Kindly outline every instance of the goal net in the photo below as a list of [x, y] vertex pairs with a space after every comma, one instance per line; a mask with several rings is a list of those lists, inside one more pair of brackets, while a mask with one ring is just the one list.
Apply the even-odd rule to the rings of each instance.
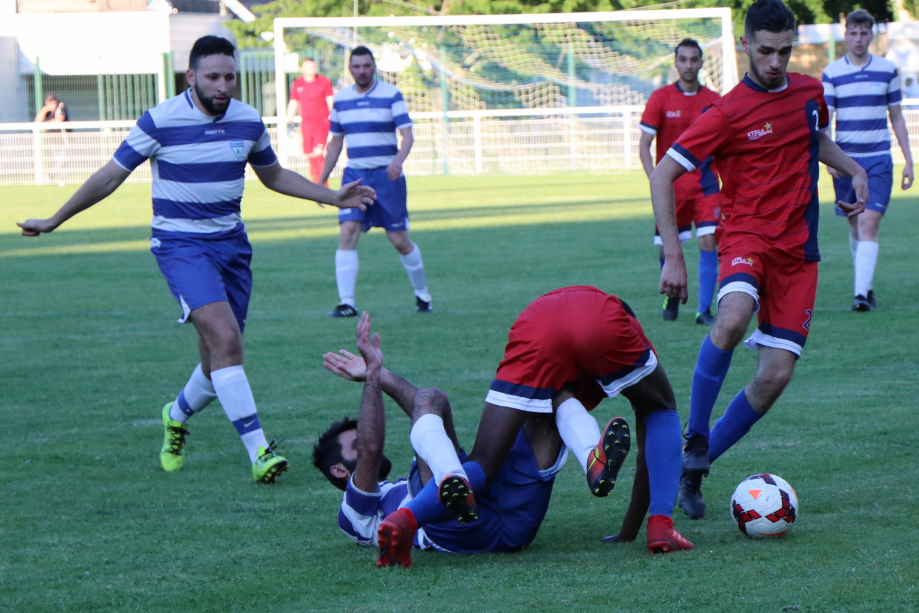
[[[652, 91], [677, 79], [672, 58], [675, 45], [686, 37], [697, 40], [703, 49], [705, 63], [699, 77], [704, 85], [726, 93], [737, 81], [732, 21], [730, 8], [566, 14], [365, 18], [292, 18], [275, 20], [274, 44], [279, 136], [287, 133], [285, 111], [291, 82], [297, 77], [301, 59], [312, 58], [337, 89], [353, 84], [347, 68], [349, 51], [361, 44], [371, 49], [375, 56], [378, 78], [400, 88], [415, 122], [416, 142], [407, 171], [425, 174], [455, 172], [536, 172], [552, 169], [581, 170], [629, 168], [636, 162], [638, 137], [634, 132], [643, 105]], [[295, 138], [278, 138], [281, 158], [296, 167], [306, 162]]]

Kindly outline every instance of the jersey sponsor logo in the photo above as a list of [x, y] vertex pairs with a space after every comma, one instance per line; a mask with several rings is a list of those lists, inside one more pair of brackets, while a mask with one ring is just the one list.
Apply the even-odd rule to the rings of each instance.
[[680, 109], [675, 111], [666, 111], [666, 117], [669, 118], [679, 118], [681, 117], [681, 113]]
[[734, 266], [742, 264], [747, 265], [752, 267], [754, 265], [754, 261], [752, 257], [745, 258], [743, 257], [737, 257], [733, 259], [731, 266]]
[[215, 129], [213, 130], [205, 130], [204, 133], [206, 135], [213, 135], [226, 133], [224, 129]]
[[303, 91], [305, 89], [302, 87], [298, 87], [296, 90], [298, 93]]
[[244, 147], [244, 142], [240, 140], [234, 140], [229, 143], [231, 149], [236, 156], [239, 161], [245, 158]]
[[764, 128], [762, 129], [753, 130], [747, 133], [748, 138], [751, 142], [767, 135], [773, 134], [772, 124], [768, 122], [764, 124]]

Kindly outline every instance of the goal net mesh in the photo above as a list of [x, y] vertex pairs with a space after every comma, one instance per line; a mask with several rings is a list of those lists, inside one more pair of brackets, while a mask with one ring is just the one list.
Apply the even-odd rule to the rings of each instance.
[[284, 27], [283, 40], [287, 56], [285, 66], [294, 78], [298, 59], [312, 57], [337, 88], [352, 84], [346, 61], [350, 50], [361, 44], [373, 50], [379, 78], [400, 88], [412, 112], [432, 112], [512, 109], [536, 109], [643, 104], [653, 90], [677, 79], [672, 60], [675, 46], [685, 38], [696, 39], [704, 50], [705, 64], [699, 78], [707, 86], [721, 93], [723, 81], [722, 40], [722, 19], [715, 17], [668, 19], [663, 11], [660, 18], [628, 21], [573, 21], [569, 23], [526, 23], [481, 25], [351, 26], [334, 27], [318, 25]]

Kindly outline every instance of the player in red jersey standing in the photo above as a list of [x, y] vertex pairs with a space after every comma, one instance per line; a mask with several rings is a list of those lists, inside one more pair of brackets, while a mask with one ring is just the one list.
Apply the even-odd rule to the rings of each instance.
[[330, 126], [330, 111], [332, 107], [334, 94], [331, 82], [325, 77], [318, 74], [318, 68], [314, 59], [306, 58], [302, 64], [303, 76], [296, 79], [292, 84], [287, 112], [289, 124], [299, 112], [301, 119], [301, 132], [303, 140], [303, 150], [310, 163], [310, 178], [317, 183], [324, 166], [324, 153]]
[[[699, 352], [693, 378], [689, 421], [682, 468], [680, 505], [691, 518], [702, 518], [706, 507], [701, 494], [701, 478], [709, 473], [710, 464], [741, 438], [773, 405], [789, 382], [808, 335], [815, 300], [819, 254], [817, 245], [819, 161], [852, 179], [857, 202], [837, 204], [851, 216], [862, 213], [868, 197], [867, 174], [833, 142], [828, 133], [828, 112], [821, 82], [809, 76], [785, 72], [792, 50], [795, 22], [793, 13], [779, 0], [759, 0], [747, 10], [742, 46], [750, 61], [750, 70], [743, 80], [683, 133], [651, 175], [652, 201], [666, 256], [659, 292], [687, 301], [687, 274], [674, 217], [673, 184], [679, 176], [700, 166], [710, 155], [716, 159], [723, 183], [724, 221], [716, 234], [719, 246], [720, 282], [718, 318]], [[740, 342], [754, 313], [758, 314], [758, 328], [744, 345], [759, 351], [757, 372], [752, 381], [731, 401], [726, 411], [709, 432], [710, 415], [730, 364], [733, 350]]]
[[[640, 157], [646, 174], [650, 177], [653, 170], [651, 151], [652, 141], [656, 140], [656, 159], [660, 162], [680, 135], [713, 103], [721, 99], [718, 94], [700, 84], [698, 74], [703, 64], [702, 49], [696, 40], [685, 38], [675, 49], [675, 64], [679, 77], [677, 81], [653, 92], [647, 103], [639, 126], [642, 132], [639, 149]], [[691, 239], [694, 221], [700, 249], [699, 272], [699, 304], [696, 317], [697, 324], [712, 325], [715, 321], [710, 309], [718, 273], [717, 246], [714, 234], [721, 217], [719, 182], [710, 157], [701, 167], [679, 178], [674, 184], [676, 204], [676, 219], [681, 243]], [[679, 299], [667, 297], [662, 315], [666, 321], [676, 320], [679, 312]], [[656, 229], [654, 244], [663, 245]], [[665, 260], [663, 246], [659, 255], [662, 268]]]

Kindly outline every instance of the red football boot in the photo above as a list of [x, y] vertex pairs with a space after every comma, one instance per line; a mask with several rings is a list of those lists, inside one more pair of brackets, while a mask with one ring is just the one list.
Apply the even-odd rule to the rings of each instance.
[[647, 527], [647, 545], [650, 553], [667, 553], [680, 550], [690, 550], [694, 549], [694, 545], [683, 537], [674, 529], [674, 525], [671, 517], [663, 515], [654, 515], [648, 518]]
[[412, 563], [410, 553], [418, 526], [413, 514], [408, 508], [400, 508], [389, 515], [382, 521], [378, 530], [378, 537], [379, 553], [376, 563], [378, 567], [398, 566], [411, 567]]
[[450, 511], [460, 524], [464, 524], [468, 521], [473, 521], [478, 519], [476, 502], [471, 487], [466, 479], [457, 475], [447, 475], [439, 485], [439, 500]]
[[626, 458], [630, 448], [630, 433], [628, 425], [624, 418], [616, 417], [611, 420], [606, 427], [597, 446], [589, 455], [587, 465], [587, 480], [590, 491], [595, 497], [606, 497], [614, 488], [618, 474]]

